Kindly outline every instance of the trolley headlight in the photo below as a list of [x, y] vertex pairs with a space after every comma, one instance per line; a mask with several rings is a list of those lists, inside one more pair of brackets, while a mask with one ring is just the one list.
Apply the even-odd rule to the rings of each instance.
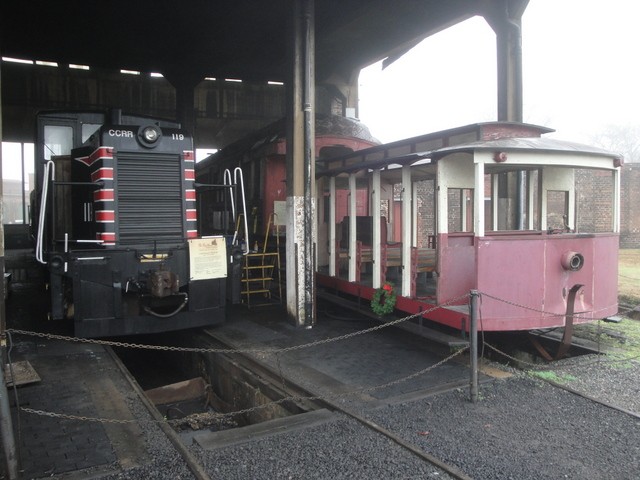
[[561, 263], [562, 267], [566, 270], [573, 271], [579, 271], [583, 267], [584, 263], [584, 257], [581, 253], [570, 251], [564, 253], [561, 258]]
[[159, 128], [155, 126], [146, 126], [140, 128], [138, 135], [141, 141], [144, 146], [151, 147], [155, 146], [159, 140], [161, 136], [161, 132]]

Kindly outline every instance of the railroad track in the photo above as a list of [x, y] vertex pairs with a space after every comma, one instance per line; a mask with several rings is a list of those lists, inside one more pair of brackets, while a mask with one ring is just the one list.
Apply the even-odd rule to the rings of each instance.
[[[262, 384], [268, 385], [268, 396], [275, 398], [289, 398], [283, 405], [293, 412], [301, 413], [323, 409], [340, 413], [354, 420], [376, 434], [384, 436], [406, 451], [425, 462], [436, 467], [456, 479], [469, 479], [470, 477], [455, 466], [449, 465], [379, 424], [367, 418], [340, 402], [324, 397], [311, 387], [306, 387], [283, 375], [278, 365], [273, 361], [269, 363], [253, 356], [240, 353], [224, 353], [232, 362], [260, 377]], [[197, 478], [209, 478], [207, 473], [190, 452], [188, 447], [184, 445], [179, 435], [166, 424], [163, 429], [196, 477]], [[232, 345], [223, 338], [216, 337], [215, 333], [203, 331], [199, 335], [190, 337], [190, 341], [198, 347], [209, 349], [226, 349], [233, 350], [238, 345]], [[546, 380], [549, 384], [591, 401], [632, 416], [636, 419], [640, 418], [638, 414], [607, 403], [553, 381]], [[144, 402], [157, 419], [159, 414], [151, 402]], [[459, 388], [464, 385], [457, 385], [450, 388]], [[135, 380], [131, 379], [133, 385], [138, 385]], [[144, 395], [140, 390], [139, 394], [144, 400]], [[420, 394], [426, 395], [425, 391]]]
[[[464, 480], [471, 480], [471, 478], [455, 466], [448, 464], [433, 456], [416, 446], [406, 441], [391, 431], [334, 401], [304, 387], [288, 378], [284, 379], [282, 375], [271, 365], [245, 354], [236, 353], [231, 355], [236, 362], [241, 362], [244, 366], [265, 379], [285, 396], [299, 398], [305, 409], [314, 410], [323, 408], [332, 411], [341, 413], [355, 420], [367, 428], [386, 437], [404, 449], [423, 460], [441, 469], [455, 479]], [[233, 349], [235, 347], [229, 344], [209, 331], [204, 331], [208, 339], [204, 341], [208, 343], [213, 347]], [[447, 387], [451, 389], [467, 386], [468, 382], [458, 383]], [[435, 388], [433, 394], [443, 390]]]

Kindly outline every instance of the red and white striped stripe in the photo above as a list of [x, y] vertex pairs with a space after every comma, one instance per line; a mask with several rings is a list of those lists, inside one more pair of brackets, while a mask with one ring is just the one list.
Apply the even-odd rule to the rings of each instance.
[[114, 223], [115, 219], [115, 214], [114, 210], [99, 210], [95, 212], [95, 221], [99, 223]]
[[96, 182], [102, 180], [113, 180], [113, 167], [103, 167], [95, 171], [91, 174], [91, 178], [92, 182]]
[[93, 193], [95, 203], [96, 202], [101, 202], [114, 201], [114, 189], [101, 189], [94, 191], [94, 195]]
[[100, 147], [88, 156], [75, 158], [79, 161], [89, 166], [90, 166], [97, 161], [101, 159], [113, 159], [113, 147]]
[[116, 236], [114, 232], [98, 232], [97, 235], [97, 240], [101, 240], [103, 245], [115, 245]]

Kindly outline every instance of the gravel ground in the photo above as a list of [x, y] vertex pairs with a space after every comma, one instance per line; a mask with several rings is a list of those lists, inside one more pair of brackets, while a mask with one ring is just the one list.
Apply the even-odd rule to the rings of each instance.
[[[541, 375], [584, 394], [640, 415], [640, 363], [634, 360], [612, 361], [594, 354], [559, 361], [537, 374], [514, 373], [512, 377], [481, 384], [478, 404], [469, 403], [469, 389], [460, 389], [404, 403], [389, 404], [373, 410], [361, 409], [357, 413], [382, 426], [407, 442], [478, 480], [491, 479], [636, 479], [640, 470], [640, 418], [615, 410], [552, 385], [536, 375]], [[190, 448], [212, 479], [412, 479], [435, 478], [448, 480], [452, 477], [348, 416], [339, 416], [337, 420], [298, 431], [284, 432], [211, 451], [194, 444]], [[147, 464], [104, 478], [113, 479], [187, 479], [195, 477], [156, 424], [144, 422], [141, 426], [151, 460]], [[139, 400], [130, 397], [130, 407], [136, 418], [151, 419]]]
[[152, 422], [152, 417], [149, 412], [139, 399], [133, 394], [128, 398], [129, 408], [136, 419], [142, 420], [139, 425], [143, 433], [144, 442], [148, 452], [149, 461], [140, 466], [124, 470], [120, 473], [101, 477], [106, 480], [139, 479], [173, 479], [177, 480], [194, 478], [186, 463], [158, 425]]
[[475, 479], [554, 479], [563, 478], [586, 479], [635, 479], [640, 471], [640, 419], [619, 412], [553, 386], [546, 382], [522, 375], [484, 385], [481, 389], [481, 399], [476, 405], [468, 402], [468, 391], [456, 391], [410, 403], [388, 406], [368, 415], [370, 419], [388, 428], [443, 461], [455, 465]]
[[207, 452], [199, 447], [192, 447], [202, 461], [212, 478], [231, 479], [376, 479], [451, 479], [448, 475], [404, 449], [385, 437], [375, 433], [349, 417], [345, 416], [338, 420], [301, 431], [262, 438], [247, 444]]
[[[458, 468], [473, 479], [635, 479], [640, 471], [640, 419], [604, 406], [554, 386], [532, 375], [516, 374], [512, 377], [481, 385], [479, 403], [470, 403], [468, 389], [460, 389], [405, 403], [387, 405], [374, 410], [358, 412], [420, 449]], [[194, 444], [190, 448], [212, 479], [439, 479], [450, 480], [449, 475], [347, 416], [341, 415], [337, 420], [303, 430], [254, 439], [247, 443], [209, 451]], [[638, 387], [640, 364], [634, 361], [616, 362], [601, 361], [597, 356], [583, 356], [559, 362], [553, 366], [556, 376], [569, 387], [631, 411], [640, 412], [640, 397]], [[192, 479], [194, 475], [136, 396], [131, 392], [127, 399], [133, 416], [139, 419], [149, 459], [144, 465], [101, 477], [107, 479]]]
[[579, 392], [601, 401], [640, 415], [640, 362], [636, 360], [612, 360], [596, 355], [586, 355], [561, 361], [552, 367], [564, 385]]

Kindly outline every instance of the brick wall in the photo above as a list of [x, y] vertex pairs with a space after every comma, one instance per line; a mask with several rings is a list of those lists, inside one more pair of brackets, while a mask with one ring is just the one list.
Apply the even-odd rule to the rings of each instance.
[[640, 248], [640, 163], [632, 163], [623, 166], [621, 176], [621, 225], [620, 248]]
[[614, 181], [612, 172], [581, 169], [576, 171], [576, 209], [578, 222], [575, 228], [579, 232], [611, 232], [613, 223], [613, 215], [612, 200], [614, 185]]

